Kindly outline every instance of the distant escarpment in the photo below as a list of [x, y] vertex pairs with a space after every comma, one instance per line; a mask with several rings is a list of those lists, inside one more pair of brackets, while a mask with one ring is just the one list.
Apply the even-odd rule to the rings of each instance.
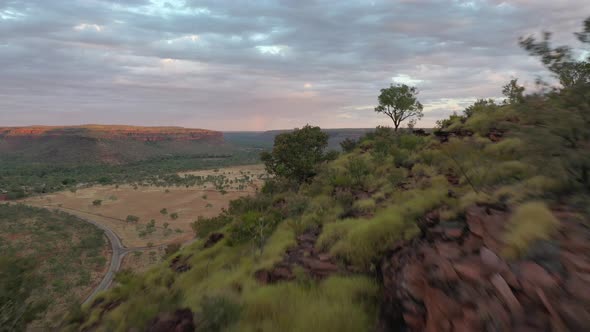
[[67, 137], [74, 137], [95, 139], [116, 140], [134, 140], [147, 142], [150, 141], [200, 141], [223, 142], [223, 134], [220, 132], [202, 129], [194, 129], [178, 127], [146, 127], [114, 125], [85, 125], [81, 126], [40, 126], [18, 127], [0, 127], [0, 139], [10, 140], [33, 139], [44, 139]]
[[225, 141], [221, 132], [202, 129], [193, 129], [178, 127], [145, 127], [114, 125], [83, 125], [81, 126], [40, 126], [18, 127], [0, 127], [0, 151], [3, 159], [13, 159], [45, 163], [108, 163], [113, 164], [131, 162], [155, 157], [164, 156], [194, 154], [214, 154]]

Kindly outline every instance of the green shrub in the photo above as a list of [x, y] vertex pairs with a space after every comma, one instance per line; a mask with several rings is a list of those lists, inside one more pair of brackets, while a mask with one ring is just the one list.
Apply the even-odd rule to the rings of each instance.
[[259, 288], [254, 292], [245, 296], [243, 309], [238, 326], [241, 330], [252, 331], [352, 331], [364, 331], [373, 329], [375, 325], [377, 286], [373, 281], [365, 277], [332, 277], [318, 284], [292, 283], [281, 283], [271, 286]]
[[535, 241], [548, 239], [554, 234], [558, 227], [559, 222], [543, 202], [530, 202], [517, 207], [510, 219], [505, 234], [505, 238], [506, 246], [503, 253], [506, 257], [513, 258], [523, 257], [526, 253], [528, 249]]
[[371, 213], [375, 211], [376, 205], [375, 200], [371, 198], [361, 200], [357, 201], [353, 204], [353, 209], [363, 214]]
[[221, 229], [230, 223], [234, 219], [226, 213], [223, 213], [215, 217], [210, 218], [206, 218], [201, 216], [198, 217], [198, 220], [191, 223], [191, 227], [196, 237], [205, 238], [210, 234], [217, 231]]
[[197, 326], [197, 331], [214, 332], [218, 332], [223, 330], [228, 326], [236, 322], [239, 318], [241, 307], [227, 298], [222, 296], [210, 297], [205, 296], [201, 303], [201, 309], [198, 315]]
[[126, 218], [126, 222], [135, 223], [137, 223], [140, 219], [139, 217], [132, 215], [128, 215]]
[[369, 269], [380, 255], [397, 241], [410, 239], [420, 232], [415, 222], [417, 218], [448, 200], [446, 188], [442, 186], [424, 190], [419, 190], [404, 192], [402, 196], [398, 197], [399, 202], [382, 211], [378, 212], [371, 220], [358, 223], [347, 232], [346, 236], [333, 246], [331, 251], [338, 256], [359, 267]]
[[102, 204], [102, 200], [95, 200], [92, 202], [93, 206], [101, 206]]

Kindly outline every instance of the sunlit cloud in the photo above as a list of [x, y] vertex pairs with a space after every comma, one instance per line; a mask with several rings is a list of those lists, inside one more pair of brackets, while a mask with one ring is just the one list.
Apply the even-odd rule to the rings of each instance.
[[91, 24], [84, 23], [77, 25], [74, 28], [74, 30], [81, 31], [89, 30], [93, 30], [97, 32], [99, 32], [103, 31], [103, 27], [99, 25], [95, 24]]
[[393, 77], [392, 76], [392, 81], [395, 83], [400, 84], [404, 84], [412, 86], [418, 85], [424, 81], [419, 79], [415, 79], [411, 77], [408, 75], [402, 74], [400, 74]]
[[260, 46], [256, 46], [256, 48], [261, 54], [276, 55], [285, 55], [286, 51], [287, 51], [288, 47], [283, 45], [258, 45]]

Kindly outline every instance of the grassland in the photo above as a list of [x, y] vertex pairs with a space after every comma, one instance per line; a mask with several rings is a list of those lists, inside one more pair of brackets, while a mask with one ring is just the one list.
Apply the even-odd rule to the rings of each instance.
[[217, 215], [224, 209], [228, 207], [229, 201], [255, 193], [261, 185], [265, 176], [264, 168], [260, 165], [251, 165], [179, 173], [179, 177], [183, 179], [191, 178], [195, 180], [190, 186], [172, 185], [162, 186], [147, 185], [101, 185], [88, 187], [73, 191], [65, 191], [28, 198], [22, 201], [30, 205], [60, 209], [68, 213], [96, 221], [112, 229], [119, 237], [126, 247], [140, 247], [157, 246], [169, 243], [185, 242], [193, 238], [191, 223], [200, 217], [212, 217]]

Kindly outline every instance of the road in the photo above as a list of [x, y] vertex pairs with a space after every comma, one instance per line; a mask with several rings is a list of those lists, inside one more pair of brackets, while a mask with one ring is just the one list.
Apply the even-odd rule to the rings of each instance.
[[[104, 225], [90, 219], [75, 215], [79, 219], [85, 221], [94, 225], [100, 229], [103, 230], [111, 245], [112, 251], [112, 255], [108, 269], [102, 280], [88, 296], [82, 304], [90, 303], [92, 300], [98, 293], [108, 289], [112, 283], [116, 273], [120, 270], [123, 258], [130, 252], [164, 248], [169, 244], [162, 244], [157, 246], [128, 248], [123, 245], [120, 239], [113, 230]], [[47, 205], [42, 206], [48, 209], [55, 209], [55, 206]], [[68, 208], [60, 207], [58, 209], [67, 213]], [[193, 239], [183, 244], [184, 245], [190, 244], [196, 240]], [[78, 210], [70, 209], [74, 211]]]

